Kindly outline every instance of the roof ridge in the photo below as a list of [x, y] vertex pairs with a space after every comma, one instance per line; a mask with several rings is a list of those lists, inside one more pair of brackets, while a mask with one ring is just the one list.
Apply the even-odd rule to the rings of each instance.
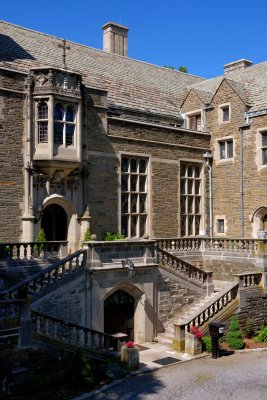
[[[166, 67], [154, 64], [144, 61], [112, 53], [108, 53], [96, 48], [80, 43], [72, 41], [73, 40], [65, 39], [68, 43], [95, 51], [99, 52], [104, 55], [108, 57], [116, 57], [124, 59], [143, 64], [156, 68], [165, 69], [163, 70], [168, 70], [168, 72], [181, 74], [186, 76], [190, 76], [201, 79], [205, 80], [208, 79], [200, 76], [182, 72], [178, 70], [174, 70], [166, 68]], [[35, 33], [40, 35], [45, 36], [59, 40], [63, 40], [63, 38], [61, 37], [46, 33], [34, 30], [34, 29], [27, 28], [13, 23], [1, 20], [0, 19], [0, 23], [3, 23], [7, 25], [16, 27], [20, 29]]]

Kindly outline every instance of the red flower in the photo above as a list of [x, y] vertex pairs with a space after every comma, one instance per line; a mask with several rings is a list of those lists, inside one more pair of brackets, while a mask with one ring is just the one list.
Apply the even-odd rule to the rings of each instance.
[[190, 329], [190, 333], [194, 335], [195, 337], [199, 339], [200, 338], [203, 336], [203, 332], [196, 326], [192, 326]]
[[135, 345], [136, 344], [132, 341], [129, 341], [125, 343], [125, 346], [129, 348], [133, 348]]

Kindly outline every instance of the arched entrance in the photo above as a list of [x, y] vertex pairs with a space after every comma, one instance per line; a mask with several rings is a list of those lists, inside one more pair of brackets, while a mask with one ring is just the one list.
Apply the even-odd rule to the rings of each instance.
[[118, 290], [115, 292], [104, 301], [104, 332], [112, 334], [121, 332], [127, 334], [130, 340], [134, 340], [134, 297], [122, 290]]
[[67, 239], [67, 216], [65, 211], [60, 205], [56, 204], [49, 204], [44, 210], [41, 221], [41, 228], [43, 228], [48, 241], [61, 241]]

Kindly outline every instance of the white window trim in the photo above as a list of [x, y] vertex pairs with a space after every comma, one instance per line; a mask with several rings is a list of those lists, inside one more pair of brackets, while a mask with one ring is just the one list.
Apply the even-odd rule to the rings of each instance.
[[263, 127], [257, 130], [256, 139], [256, 148], [257, 146], [256, 162], [258, 169], [258, 170], [267, 169], [267, 164], [263, 164], [262, 161], [262, 134], [265, 133], [267, 134], [267, 126], [265, 127]]
[[189, 126], [189, 117], [196, 116], [194, 115], [199, 115], [200, 113], [201, 119], [201, 127], [200, 131], [203, 131], [204, 129], [204, 125], [203, 121], [204, 123], [203, 116], [203, 109], [199, 109], [189, 112], [188, 111], [185, 115], [186, 119], [185, 123], [186, 127], [186, 129], [190, 129]]
[[[234, 163], [235, 155], [235, 141], [233, 137], [231, 136], [227, 136], [216, 140], [215, 156], [216, 164], [221, 164], [228, 163], [232, 164]], [[220, 159], [220, 148], [219, 144], [220, 142], [229, 141], [227, 140], [232, 140], [233, 142], [233, 157], [231, 158]]]
[[[227, 220], [225, 215], [217, 215], [216, 214], [214, 223], [215, 231], [216, 236], [221, 237], [225, 237], [227, 232]], [[218, 232], [218, 220], [224, 220], [224, 233], [222, 233]]]
[[[218, 106], [218, 123], [221, 124], [229, 124], [231, 120], [231, 104], [229, 103], [223, 103]], [[229, 120], [227, 121], [223, 121], [223, 108], [227, 108], [225, 107], [229, 107]]]
[[120, 234], [122, 229], [121, 224], [121, 180], [120, 182], [121, 176], [121, 160], [125, 155], [125, 157], [136, 158], [146, 158], [148, 163], [147, 166], [147, 221], [146, 228], [147, 232], [146, 232], [151, 238], [152, 232], [151, 224], [152, 206], [152, 199], [151, 192], [152, 194], [151, 181], [151, 155], [146, 153], [138, 153], [130, 152], [120, 151], [116, 154], [118, 154], [119, 161], [118, 174], [118, 227]]
[[202, 232], [206, 230], [205, 223], [205, 184], [204, 179], [205, 177], [204, 172], [203, 163], [199, 162], [199, 160], [183, 158], [184, 159], [179, 159], [179, 173], [178, 177], [179, 181], [178, 198], [178, 213], [177, 217], [179, 222], [179, 229], [178, 236], [181, 237], [181, 203], [180, 198], [181, 200], [180, 179], [180, 173], [181, 165], [182, 163], [191, 164], [198, 164], [201, 168], [201, 175], [200, 173], [201, 184], [200, 189], [201, 187], [201, 205], [200, 212], [201, 218], [199, 227], [199, 231]]

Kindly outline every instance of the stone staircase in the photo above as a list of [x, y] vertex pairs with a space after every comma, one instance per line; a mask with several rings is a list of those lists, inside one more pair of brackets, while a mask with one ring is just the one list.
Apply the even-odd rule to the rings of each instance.
[[[233, 285], [231, 282], [223, 281], [215, 281], [215, 290], [211, 295], [203, 297], [200, 299], [198, 299], [191, 304], [182, 308], [180, 315], [170, 319], [164, 324], [165, 331], [163, 333], [159, 333], [155, 339], [158, 343], [166, 345], [172, 347], [174, 336], [174, 323], [180, 325], [187, 323], [187, 321], [193, 320], [197, 315], [201, 315], [203, 311], [216, 302], [220, 300], [223, 294], [229, 292], [229, 291]], [[227, 308], [231, 309], [232, 305], [229, 301], [229, 306], [223, 307], [223, 313], [228, 316]], [[208, 333], [208, 323], [202, 330], [204, 333]], [[221, 315], [217, 312], [215, 317], [221, 319]], [[209, 323], [213, 320], [212, 315], [208, 319]], [[230, 316], [234, 311], [235, 310], [230, 310]]]

